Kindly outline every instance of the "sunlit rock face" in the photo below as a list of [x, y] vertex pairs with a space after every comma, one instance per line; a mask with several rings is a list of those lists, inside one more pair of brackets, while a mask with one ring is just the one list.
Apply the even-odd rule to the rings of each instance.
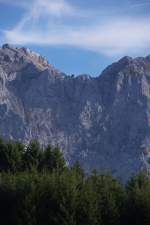
[[113, 64], [104, 70], [100, 76], [96, 78], [84, 75], [76, 77], [72, 76], [68, 76], [53, 68], [44, 57], [25, 48], [16, 48], [6, 44], [0, 50], [0, 134], [5, 138], [10, 138], [14, 140], [22, 140], [26, 143], [33, 139], [38, 139], [42, 145], [47, 145], [48, 143], [57, 144], [62, 148], [66, 159], [70, 164], [77, 160], [81, 163], [84, 168], [89, 171], [95, 168], [104, 171], [109, 171], [124, 180], [125, 180], [143, 168], [150, 172], [150, 57], [133, 59], [129, 57], [124, 57], [118, 62]]

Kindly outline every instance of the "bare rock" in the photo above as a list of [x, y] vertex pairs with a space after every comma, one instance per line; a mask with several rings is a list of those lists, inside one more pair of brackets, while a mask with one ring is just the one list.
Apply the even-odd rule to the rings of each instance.
[[132, 175], [144, 168], [150, 174], [150, 56], [135, 58], [125, 57], [106, 68], [100, 76], [96, 78], [84, 75], [76, 77], [63, 74], [51, 66], [46, 59], [26, 48], [16, 48], [6, 44], [0, 50], [0, 133], [2, 137], [18, 140], [22, 140], [26, 143], [33, 139], [38, 139], [43, 146], [49, 143], [60, 145], [68, 162], [72, 163], [77, 160], [80, 161], [84, 168], [89, 171], [95, 168], [104, 171], [109, 171], [124, 180], [126, 180]]

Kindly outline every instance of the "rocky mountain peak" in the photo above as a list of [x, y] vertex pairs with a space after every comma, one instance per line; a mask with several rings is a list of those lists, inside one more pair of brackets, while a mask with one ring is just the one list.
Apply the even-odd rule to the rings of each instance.
[[11, 45], [7, 43], [2, 45], [2, 49], [13, 49], [15, 48]]
[[123, 65], [129, 64], [133, 62], [133, 58], [129, 56], [125, 56], [119, 60], [118, 63], [122, 64]]
[[52, 67], [49, 63], [47, 59], [39, 54], [34, 52], [28, 48], [27, 48], [21, 47], [23, 48], [20, 48], [17, 50], [31, 60], [34, 64], [39, 65], [39, 66], [44, 68], [48, 68]]
[[15, 63], [15, 65], [18, 61], [19, 65], [21, 63], [32, 63], [40, 69], [42, 70], [47, 69], [54, 69], [52, 65], [50, 65], [47, 59], [39, 54], [34, 52], [28, 48], [22, 47], [21, 48], [15, 47], [9, 44], [4, 44], [0, 50], [0, 58], [3, 63]]
[[6, 76], [8, 80], [14, 80], [18, 75], [18, 73], [20, 78], [20, 73], [25, 77], [28, 79], [29, 77], [36, 76], [43, 71], [47, 71], [48, 72], [43, 74], [45, 74], [53, 76], [59, 76], [61, 75], [60, 71], [56, 69], [50, 64], [49, 63], [47, 59], [39, 54], [33, 51], [28, 48], [22, 47], [21, 48], [13, 46], [9, 44], [4, 44], [0, 50], [0, 65], [6, 73]]
[[105, 69], [102, 73], [102, 75], [106, 76], [106, 75], [110, 76], [111, 75], [118, 75], [123, 73], [127, 75], [138, 75], [136, 74], [142, 75], [146, 73], [149, 73], [150, 67], [150, 56], [144, 57], [138, 57], [134, 58], [127, 56], [125, 56], [118, 61], [112, 64]]

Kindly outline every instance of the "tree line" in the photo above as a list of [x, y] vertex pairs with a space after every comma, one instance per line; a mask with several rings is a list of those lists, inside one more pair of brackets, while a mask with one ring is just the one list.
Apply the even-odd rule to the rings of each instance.
[[48, 145], [44, 150], [37, 141], [33, 141], [27, 146], [19, 142], [5, 141], [0, 138], [0, 224], [5, 225], [150, 225], [150, 179], [146, 174], [142, 173], [136, 176], [132, 177], [126, 185], [122, 185], [121, 182], [109, 174], [103, 174], [95, 170], [87, 175], [77, 161], [73, 166], [67, 166], [62, 153], [58, 147]]

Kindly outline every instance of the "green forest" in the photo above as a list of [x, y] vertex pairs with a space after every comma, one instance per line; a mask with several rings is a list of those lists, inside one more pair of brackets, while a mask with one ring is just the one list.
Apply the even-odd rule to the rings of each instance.
[[5, 141], [0, 138], [0, 224], [5, 225], [150, 225], [150, 180], [146, 174], [142, 173], [131, 178], [126, 185], [123, 184], [110, 174], [103, 174], [94, 170], [89, 174], [85, 173], [77, 161], [71, 167], [66, 165], [63, 155], [58, 147], [49, 145], [43, 149], [37, 141], [33, 141], [27, 146], [19, 142]]

